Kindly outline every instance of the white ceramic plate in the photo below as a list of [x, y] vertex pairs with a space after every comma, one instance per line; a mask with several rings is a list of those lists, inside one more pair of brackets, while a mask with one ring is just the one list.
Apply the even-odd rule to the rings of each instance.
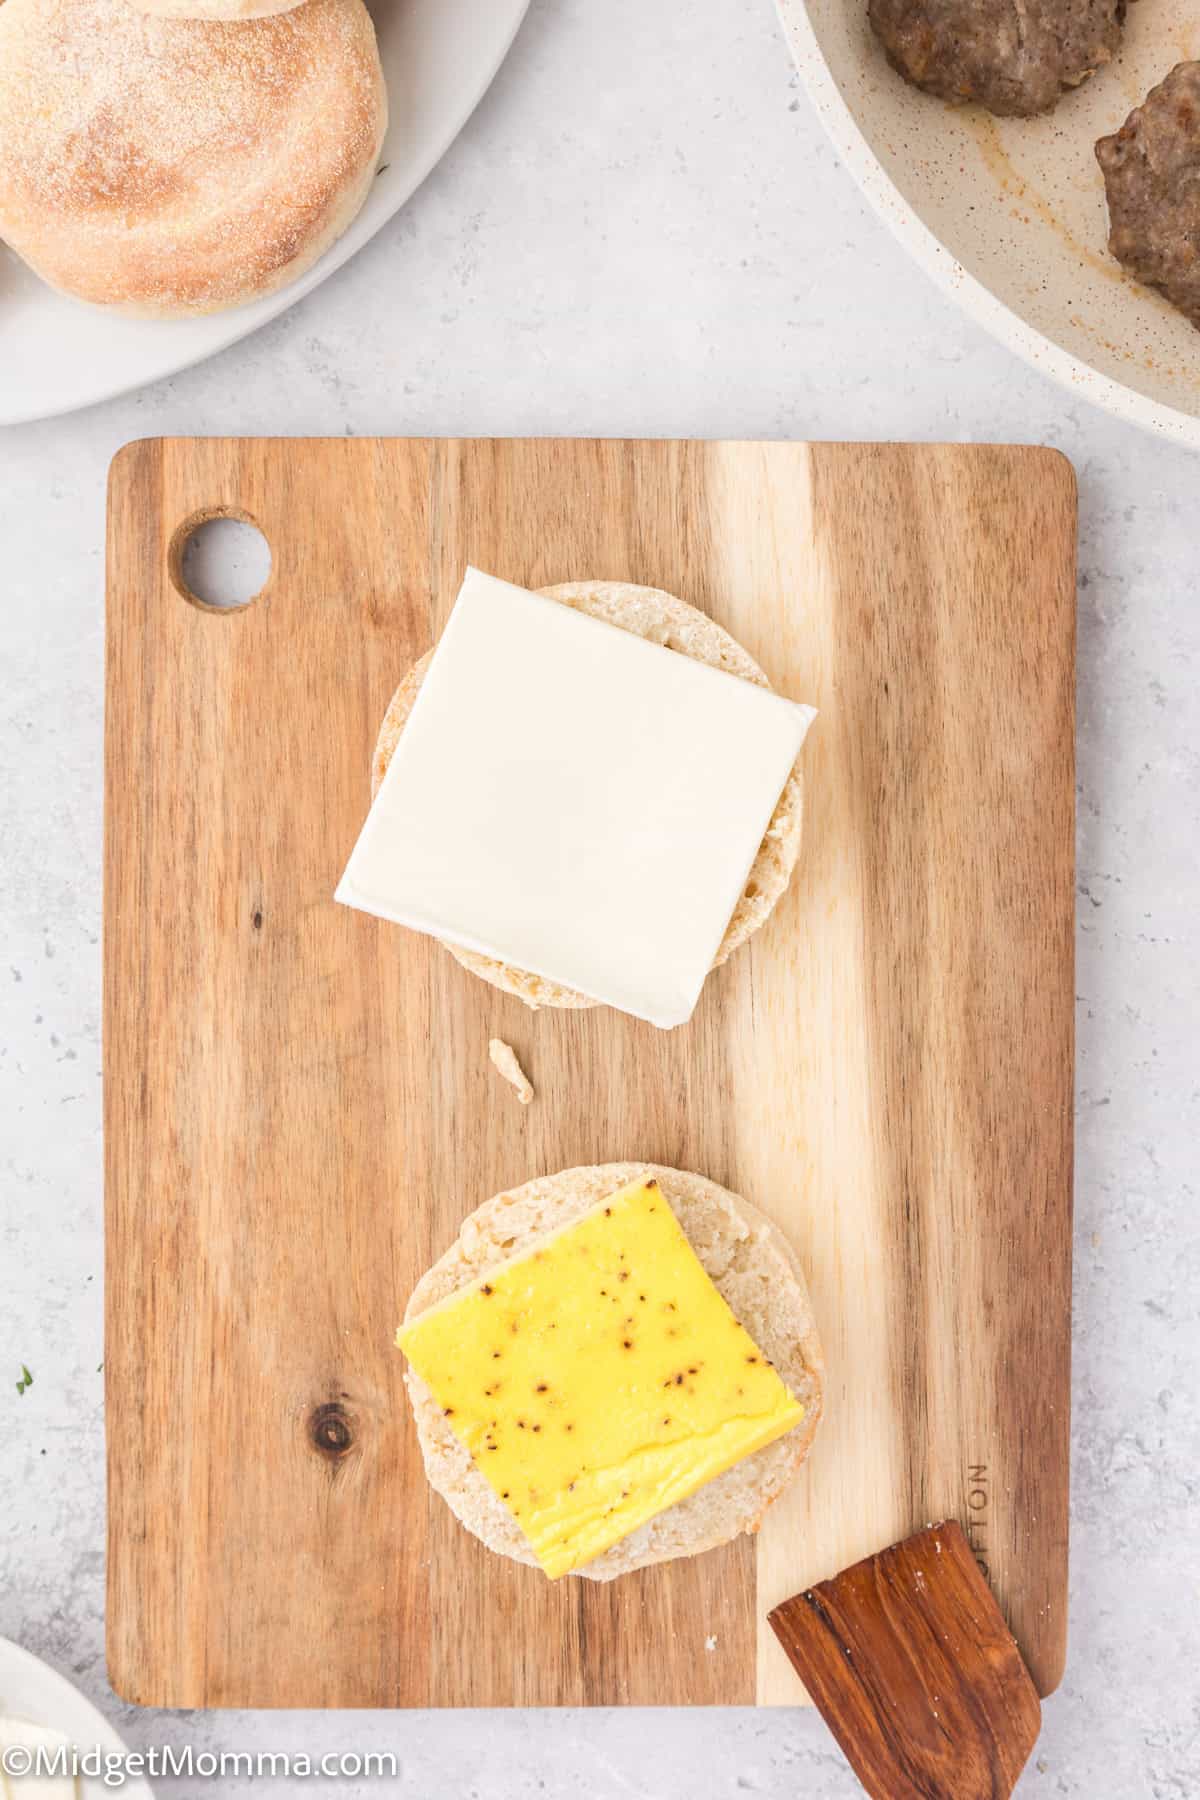
[[[113, 1728], [70, 1682], [29, 1652], [9, 1640], [0, 1637], [0, 1712], [54, 1730], [73, 1742], [81, 1754], [98, 1747], [107, 1752], [122, 1753], [127, 1748]], [[131, 1778], [118, 1789], [104, 1784], [102, 1780], [85, 1777], [79, 1783], [82, 1800], [105, 1800], [118, 1791], [124, 1800], [154, 1800], [150, 1788], [144, 1780]], [[19, 1792], [23, 1784], [18, 1781], [14, 1789]]]
[[0, 426], [46, 417], [96, 402], [188, 367], [254, 331], [313, 288], [357, 250], [399, 209], [444, 153], [487, 90], [527, 10], [529, 0], [368, 0], [376, 25], [390, 102], [390, 125], [381, 160], [382, 169], [365, 206], [346, 233], [315, 267], [284, 291], [241, 309], [193, 320], [155, 322], [110, 315], [55, 294], [36, 279], [11, 253], [0, 247]]
[[1139, 0], [1129, 8], [1124, 46], [1118, 58], [1041, 119], [997, 121], [976, 107], [954, 108], [911, 88], [891, 70], [867, 22], [867, 0], [777, 0], [800, 74], [839, 154], [885, 222], [940, 285], [995, 336], [1076, 393], [1178, 442], [1200, 448], [1200, 333], [1153, 292], [1129, 280], [1106, 252], [1107, 214], [1094, 140], [1120, 127], [1129, 112], [1178, 61], [1200, 56], [1200, 11], [1193, 0]]

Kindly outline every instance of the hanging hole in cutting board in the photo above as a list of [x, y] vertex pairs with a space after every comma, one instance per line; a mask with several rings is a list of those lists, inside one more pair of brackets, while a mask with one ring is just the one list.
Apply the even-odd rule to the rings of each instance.
[[185, 522], [176, 533], [169, 552], [169, 567], [173, 583], [184, 599], [204, 610], [228, 612], [244, 609], [260, 596], [266, 585], [272, 568], [271, 548], [263, 532], [248, 515], [230, 510], [203, 514]]

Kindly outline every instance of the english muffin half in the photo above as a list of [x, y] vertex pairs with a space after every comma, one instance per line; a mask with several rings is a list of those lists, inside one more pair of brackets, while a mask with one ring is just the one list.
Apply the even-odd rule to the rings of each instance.
[[[571, 1169], [532, 1181], [489, 1200], [465, 1219], [457, 1240], [419, 1281], [406, 1308], [405, 1325], [500, 1265], [528, 1252], [633, 1181], [655, 1179], [701, 1264], [724, 1301], [804, 1410], [799, 1423], [643, 1524], [574, 1572], [604, 1581], [651, 1564], [703, 1552], [759, 1527], [764, 1513], [798, 1471], [811, 1447], [822, 1412], [823, 1358], [804, 1275], [795, 1252], [777, 1227], [745, 1200], [699, 1175], [643, 1163], [617, 1163]], [[537, 1559], [514, 1516], [487, 1482], [422, 1378], [410, 1367], [406, 1379], [428, 1480], [462, 1524], [495, 1553], [536, 1567]]]
[[[616, 581], [579, 581], [537, 589], [543, 596], [766, 689], [771, 687], [764, 672], [728, 632], [696, 608], [662, 590]], [[803, 786], [799, 759], [787, 780], [713, 963], [717, 968], [764, 923], [786, 889], [798, 858], [802, 834]], [[448, 942], [445, 946], [466, 969], [532, 1007], [587, 1008], [599, 1003], [556, 982]], [[376, 794], [401, 737], [433, 655], [432, 649], [411, 667], [395, 691], [380, 729], [372, 761], [372, 797]]]

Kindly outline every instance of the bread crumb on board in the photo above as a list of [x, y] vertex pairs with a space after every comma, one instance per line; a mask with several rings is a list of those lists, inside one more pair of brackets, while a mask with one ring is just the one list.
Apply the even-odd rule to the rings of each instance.
[[710, 1635], [705, 1638], [705, 1651], [711, 1653], [716, 1651], [718, 1640], [717, 1635]]
[[494, 1038], [489, 1041], [489, 1055], [491, 1061], [501, 1076], [512, 1085], [522, 1106], [530, 1104], [535, 1096], [534, 1088], [522, 1068], [512, 1047], [503, 1040]]

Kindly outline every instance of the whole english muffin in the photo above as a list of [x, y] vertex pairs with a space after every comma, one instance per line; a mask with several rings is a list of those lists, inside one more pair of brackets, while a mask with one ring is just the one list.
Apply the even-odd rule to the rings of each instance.
[[[770, 685], [763, 671], [725, 630], [694, 607], [658, 589], [614, 581], [581, 581], [554, 585], [537, 590], [542, 595], [765, 688]], [[802, 832], [803, 784], [798, 760], [783, 790], [713, 964], [718, 967], [763, 924], [786, 889], [798, 857]], [[587, 1008], [598, 1003], [558, 983], [447, 942], [447, 948], [464, 967], [500, 989], [514, 995], [531, 1007]], [[413, 665], [395, 691], [380, 729], [372, 761], [371, 796], [375, 795], [392, 758], [433, 655], [432, 650]]]
[[1179, 63], [1114, 134], [1100, 139], [1095, 148], [1105, 182], [1110, 221], [1109, 247], [1114, 257], [1137, 279], [1157, 289], [1195, 325], [1200, 328], [1200, 60]]
[[[458, 1239], [419, 1281], [405, 1311], [406, 1324], [468, 1283], [566, 1225], [621, 1187], [639, 1178], [655, 1178], [713, 1284], [806, 1411], [792, 1431], [728, 1469], [573, 1572], [590, 1579], [607, 1580], [657, 1562], [699, 1553], [759, 1528], [765, 1510], [795, 1475], [811, 1447], [822, 1412], [824, 1363], [803, 1271], [784, 1235], [755, 1207], [702, 1176], [645, 1163], [617, 1163], [572, 1169], [534, 1180], [486, 1202], [464, 1220]], [[534, 1567], [537, 1560], [514, 1517], [489, 1485], [452, 1429], [424, 1381], [410, 1367], [405, 1376], [428, 1480], [463, 1525], [493, 1551]]]
[[1065, 90], [1075, 87], [1111, 58], [1120, 43], [1126, 0], [869, 0], [869, 19], [893, 66], [914, 86], [950, 102], [976, 101], [997, 115], [1029, 116], [1051, 109]]
[[370, 188], [386, 124], [387, 103], [373, 27], [362, 0], [313, 0], [277, 17], [232, 23], [150, 17], [124, 0], [5, 0], [0, 7], [0, 235], [51, 285], [91, 303], [132, 313], [164, 317], [204, 313], [242, 304], [282, 287], [309, 267], [350, 223]]

